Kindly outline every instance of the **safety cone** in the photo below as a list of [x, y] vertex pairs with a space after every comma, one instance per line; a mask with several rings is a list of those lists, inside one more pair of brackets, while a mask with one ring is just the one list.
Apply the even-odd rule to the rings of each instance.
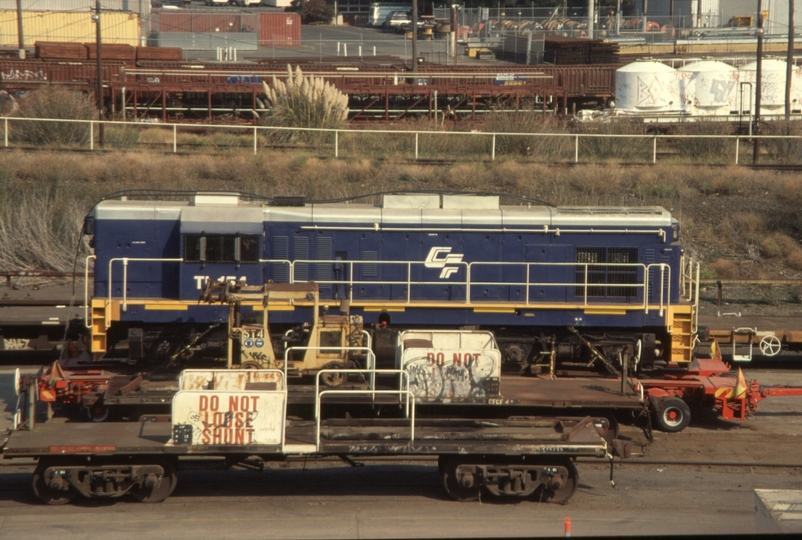
[[746, 397], [747, 387], [746, 380], [740, 367], [738, 371], [737, 381], [735, 386], [732, 391], [731, 398], [736, 399], [742, 399]]

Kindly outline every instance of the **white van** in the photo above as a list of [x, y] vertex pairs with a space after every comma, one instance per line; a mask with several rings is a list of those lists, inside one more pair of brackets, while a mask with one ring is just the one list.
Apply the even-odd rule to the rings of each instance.
[[370, 8], [368, 21], [368, 25], [377, 27], [382, 26], [389, 14], [393, 11], [412, 11], [412, 4], [411, 3], [373, 3]]

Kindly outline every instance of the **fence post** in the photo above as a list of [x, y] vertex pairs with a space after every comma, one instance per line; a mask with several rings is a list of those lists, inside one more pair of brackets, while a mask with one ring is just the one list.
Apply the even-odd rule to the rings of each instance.
[[257, 153], [257, 127], [254, 127], [253, 130], [254, 138], [254, 142], [253, 146], [254, 154], [255, 156]]
[[579, 144], [579, 136], [578, 133], [575, 137], [575, 158], [574, 162], [578, 164]]
[[8, 132], [8, 118], [4, 118], [4, 146], [8, 148], [8, 139], [9, 141]]
[[657, 136], [655, 135], [653, 139], [653, 150], [652, 163], [655, 164], [656, 162], [656, 158], [657, 140]]
[[740, 137], [736, 136], [736, 140], [735, 157], [735, 165], [739, 165], [739, 145]]
[[417, 131], [415, 134], [415, 158], [416, 162], [418, 160], [419, 150], [419, 134]]
[[90, 150], [94, 150], [94, 121], [90, 121]]
[[335, 130], [335, 158], [337, 158], [339, 157], [338, 138], [339, 140], [338, 134], [339, 136], [339, 131], [337, 130]]
[[173, 123], [173, 152], [176, 153], [177, 151], [177, 125]]
[[493, 161], [495, 160], [496, 148], [496, 135], [494, 132], [492, 139], [492, 147], [491, 160]]

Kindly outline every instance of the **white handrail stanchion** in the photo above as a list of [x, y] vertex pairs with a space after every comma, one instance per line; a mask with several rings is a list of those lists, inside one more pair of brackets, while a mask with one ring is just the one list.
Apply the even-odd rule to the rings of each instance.
[[173, 124], [173, 153], [177, 153], [177, 124]]
[[89, 315], [90, 304], [91, 302], [89, 296], [89, 274], [90, 260], [95, 260], [97, 256], [95, 255], [88, 255], [85, 260], [85, 269], [84, 276], [85, 282], [84, 286], [85, 290], [84, 303], [85, 320], [84, 325], [87, 329], [92, 327], [91, 322]]
[[90, 150], [94, 150], [94, 122], [90, 120]]

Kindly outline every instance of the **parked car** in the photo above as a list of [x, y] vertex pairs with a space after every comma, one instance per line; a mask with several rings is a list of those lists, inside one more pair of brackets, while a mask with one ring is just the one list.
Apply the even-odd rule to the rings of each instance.
[[389, 28], [396, 29], [399, 25], [407, 23], [411, 23], [411, 12], [407, 11], [393, 11], [388, 14], [382, 26], [384, 28]]
[[[411, 21], [400, 24], [396, 27], [396, 31], [400, 33], [404, 33], [412, 30], [413, 25]], [[424, 28], [425, 24], [423, 20], [417, 20], [417, 28], [419, 29]]]

